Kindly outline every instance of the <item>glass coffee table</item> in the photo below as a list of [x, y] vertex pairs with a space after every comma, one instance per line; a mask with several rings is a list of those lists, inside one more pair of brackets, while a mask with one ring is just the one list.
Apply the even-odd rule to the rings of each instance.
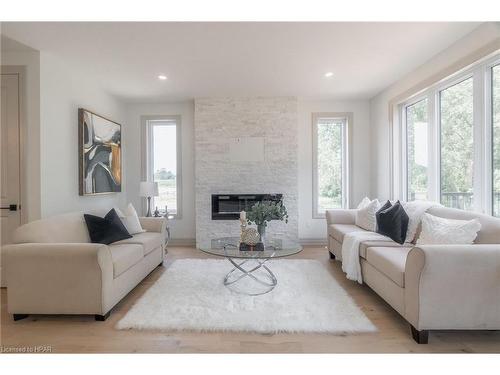
[[[226, 258], [234, 267], [225, 275], [223, 282], [224, 285], [235, 292], [252, 296], [262, 295], [270, 292], [276, 287], [277, 283], [276, 277], [266, 263], [271, 259], [286, 257], [299, 253], [302, 249], [301, 245], [292, 241], [281, 239], [266, 238], [263, 251], [239, 251], [239, 237], [223, 237], [203, 242], [197, 247], [202, 251], [208, 254]], [[242, 286], [244, 280], [247, 282]]]

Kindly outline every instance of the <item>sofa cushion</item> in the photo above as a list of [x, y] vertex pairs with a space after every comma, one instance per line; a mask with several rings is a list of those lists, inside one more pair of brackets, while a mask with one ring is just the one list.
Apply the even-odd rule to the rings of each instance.
[[156, 232], [142, 232], [144, 233], [135, 234], [131, 238], [116, 242], [115, 244], [139, 244], [143, 246], [143, 251], [144, 256], [148, 254], [157, 248], [163, 245], [164, 241], [163, 234]]
[[367, 231], [353, 224], [333, 224], [329, 226], [328, 230], [328, 234], [339, 242], [342, 243], [343, 241], [344, 235], [351, 232], [362, 231], [360, 232], [365, 232]]
[[401, 245], [389, 239], [385, 240], [387, 241], [381, 240], [372, 240], [364, 241], [360, 243], [359, 252], [361, 257], [365, 259], [366, 259], [367, 248], [372, 247], [413, 247], [413, 245], [409, 243], [404, 243], [406, 244]]
[[83, 215], [83, 212], [74, 212], [55, 216], [33, 221], [18, 227], [14, 233], [13, 243], [19, 244], [20, 243], [89, 243], [90, 239]]
[[404, 276], [406, 260], [411, 247], [406, 247], [401, 246], [397, 247], [368, 247], [366, 251], [366, 261], [401, 287], [404, 287]]
[[142, 245], [138, 244], [118, 244], [116, 243], [109, 246], [113, 263], [114, 279], [136, 264], [140, 262], [144, 257], [144, 253]]

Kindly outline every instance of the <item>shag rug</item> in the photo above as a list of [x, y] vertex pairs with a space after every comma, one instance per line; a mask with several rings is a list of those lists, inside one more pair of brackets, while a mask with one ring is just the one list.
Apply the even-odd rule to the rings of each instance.
[[[198, 331], [232, 331], [266, 333], [291, 332], [318, 332], [336, 334], [367, 332], [375, 332], [376, 328], [319, 261], [312, 260], [272, 260], [265, 263], [277, 277], [278, 283], [274, 290], [266, 294], [258, 296], [248, 296], [236, 293], [223, 285], [223, 276], [233, 268], [227, 260], [184, 259], [175, 261], [157, 281], [145, 293], [116, 325], [117, 329], [129, 329], [175, 331], [183, 330]], [[239, 287], [250, 287], [255, 285], [245, 284], [253, 281], [247, 277]]]

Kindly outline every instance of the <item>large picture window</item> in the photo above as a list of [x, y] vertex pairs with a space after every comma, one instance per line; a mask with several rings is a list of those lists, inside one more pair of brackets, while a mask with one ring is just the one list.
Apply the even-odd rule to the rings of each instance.
[[158, 208], [162, 213], [167, 208], [169, 213], [176, 217], [180, 217], [180, 188], [181, 184], [180, 144], [179, 127], [180, 119], [177, 115], [170, 117], [160, 117], [146, 121], [147, 146], [147, 180], [158, 182], [158, 196], [153, 198], [153, 209]]
[[399, 119], [400, 128], [394, 132], [396, 142], [401, 142], [399, 147], [395, 144], [394, 187], [395, 198], [410, 200], [422, 199], [439, 202], [446, 207], [481, 212], [500, 217], [500, 56], [496, 55], [485, 59], [455, 74], [432, 85], [399, 105], [395, 114]]
[[440, 172], [441, 202], [444, 206], [461, 209], [470, 210], [474, 209], [473, 183], [474, 171], [474, 128], [473, 105], [473, 81], [471, 77], [441, 91], [439, 95], [440, 117], [440, 147], [441, 159]]
[[327, 209], [343, 208], [347, 207], [348, 165], [348, 146], [347, 142], [349, 121], [347, 116], [337, 116], [334, 114], [315, 114], [313, 117], [313, 172], [313, 194], [314, 198], [313, 217], [323, 217]]
[[500, 65], [497, 65], [491, 68], [492, 84], [492, 147], [493, 191], [493, 215], [499, 217], [500, 217]]
[[428, 99], [423, 99], [416, 103], [406, 107], [407, 162], [407, 189], [408, 200], [414, 200], [418, 199], [423, 200], [428, 200]]

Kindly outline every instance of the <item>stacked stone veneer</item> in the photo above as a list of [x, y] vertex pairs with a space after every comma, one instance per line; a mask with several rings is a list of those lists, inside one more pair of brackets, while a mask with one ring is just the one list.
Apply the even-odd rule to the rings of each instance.
[[[297, 99], [292, 97], [212, 98], [195, 100], [195, 170], [196, 192], [196, 236], [197, 244], [205, 243], [207, 239], [224, 236], [238, 236], [240, 232], [239, 221], [233, 220], [211, 220], [211, 194], [237, 194], [282, 193], [289, 216], [288, 224], [275, 221], [268, 226], [268, 233], [295, 240], [298, 238], [298, 180]], [[230, 140], [243, 137], [264, 137], [264, 161], [254, 162], [245, 162], [231, 161], [229, 153]]]

